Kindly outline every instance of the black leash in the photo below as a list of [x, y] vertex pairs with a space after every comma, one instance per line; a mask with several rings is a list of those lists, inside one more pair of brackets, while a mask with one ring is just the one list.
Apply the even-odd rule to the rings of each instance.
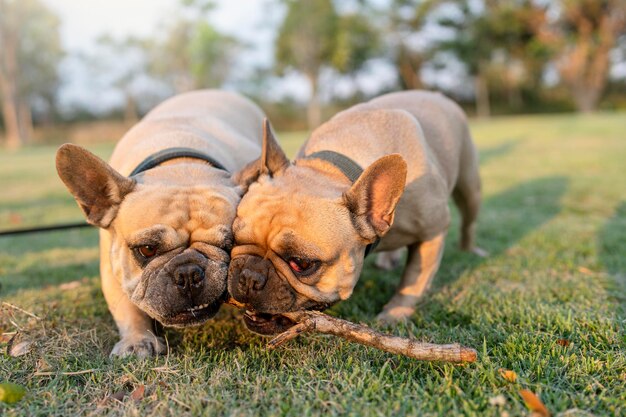
[[32, 227], [30, 228], [12, 229], [0, 231], [0, 237], [5, 236], [11, 236], [18, 235], [41, 232], [46, 232], [79, 228], [94, 227], [86, 222], [77, 222], [73, 223], [68, 223], [48, 226]]
[[[332, 164], [342, 172], [353, 184], [359, 178], [363, 171], [363, 169], [352, 159], [342, 154], [332, 151], [324, 150], [305, 156], [305, 159], [320, 159]], [[377, 238], [375, 241], [367, 245], [365, 249], [364, 257], [366, 257], [376, 249], [380, 242], [380, 238]]]
[[[170, 160], [183, 157], [198, 159], [208, 162], [215, 168], [225, 171], [227, 171], [220, 163], [208, 155], [191, 148], [176, 147], [163, 150], [149, 156], [145, 159], [133, 170], [129, 176], [133, 176], [150, 169], [154, 168], [163, 163]], [[86, 222], [77, 222], [47, 226], [43, 226], [19, 229], [12, 229], [0, 231], [0, 237], [5, 236], [12, 236], [33, 233], [45, 232], [90, 227], [94, 227]]]

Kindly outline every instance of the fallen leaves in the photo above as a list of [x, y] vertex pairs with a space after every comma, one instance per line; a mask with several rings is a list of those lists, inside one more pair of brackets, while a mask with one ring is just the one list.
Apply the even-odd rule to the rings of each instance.
[[11, 338], [8, 342], [6, 350], [7, 354], [12, 357], [19, 357], [27, 354], [30, 352], [32, 345], [32, 341], [28, 340], [23, 340], [21, 332], [16, 332]]
[[500, 375], [506, 380], [510, 382], [515, 383], [517, 380], [517, 375], [514, 371], [501, 368], [499, 370]]
[[557, 344], [564, 347], [568, 347], [571, 343], [569, 340], [562, 338], [558, 338], [556, 342]]
[[537, 395], [532, 392], [528, 390], [523, 389], [518, 392], [523, 399], [527, 407], [534, 413], [538, 416], [543, 417], [550, 417], [550, 413], [546, 407]]
[[[520, 389], [519, 393], [528, 409], [532, 411], [532, 417], [550, 417], [550, 413], [538, 396], [531, 391], [526, 389]], [[500, 368], [498, 371], [501, 377], [507, 381], [515, 384], [518, 380], [518, 376], [516, 372], [508, 369]], [[491, 406], [503, 406], [505, 402], [505, 398], [501, 395], [488, 399]]]
[[144, 398], [145, 394], [146, 387], [142, 384], [137, 386], [130, 395], [130, 398], [135, 401], [139, 401]]
[[16, 403], [22, 399], [26, 393], [26, 389], [20, 385], [8, 382], [0, 383], [0, 401], [10, 404]]

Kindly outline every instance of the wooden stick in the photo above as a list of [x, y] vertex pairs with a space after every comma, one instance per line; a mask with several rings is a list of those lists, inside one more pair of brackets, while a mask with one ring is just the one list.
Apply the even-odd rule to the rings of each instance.
[[[297, 337], [302, 333], [315, 331], [316, 332], [338, 336], [350, 341], [358, 343], [396, 354], [400, 354], [418, 360], [443, 361], [456, 363], [473, 362], [478, 358], [476, 350], [456, 344], [443, 345], [419, 342], [411, 339], [383, 334], [364, 325], [356, 324], [315, 311], [299, 311], [284, 313], [282, 315], [297, 323], [289, 329], [272, 339], [268, 344], [269, 349], [273, 349]], [[244, 306], [233, 300], [232, 304], [240, 308]]]

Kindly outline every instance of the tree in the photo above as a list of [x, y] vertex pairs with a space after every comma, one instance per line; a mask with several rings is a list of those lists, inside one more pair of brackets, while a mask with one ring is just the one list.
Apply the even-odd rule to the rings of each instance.
[[415, 35], [423, 29], [432, 11], [440, 2], [439, 0], [393, 0], [388, 12], [388, 29], [393, 56], [392, 58], [396, 67], [400, 84], [404, 89], [418, 89], [423, 87], [420, 72], [423, 65], [430, 57], [433, 51], [428, 47], [419, 48], [411, 43]]
[[222, 34], [208, 22], [209, 16], [214, 7], [212, 1], [200, 0], [181, 0], [177, 18], [172, 20], [164, 29], [165, 37], [152, 45], [151, 68], [155, 74], [168, 80], [176, 92], [183, 92], [198, 88], [213, 88], [221, 86], [227, 78], [234, 61], [235, 55], [240, 44], [235, 38]]
[[310, 87], [310, 97], [307, 109], [307, 118], [310, 129], [321, 123], [321, 109], [319, 99], [319, 80], [321, 71], [325, 68], [332, 68], [342, 73], [350, 74], [359, 70], [377, 48], [377, 36], [366, 18], [357, 12], [339, 16], [331, 0], [288, 0], [286, 19], [282, 22], [276, 42], [276, 69], [280, 75], [290, 69], [301, 72], [307, 79]]
[[29, 139], [32, 129], [31, 107], [36, 100], [45, 103], [48, 107], [52, 106], [59, 79], [56, 68], [63, 54], [60, 44], [59, 31], [60, 20], [38, 0], [0, 0], [0, 91], [7, 146], [16, 148]]
[[[490, 115], [490, 87], [489, 82], [490, 68], [498, 61], [503, 64], [498, 70], [501, 76], [501, 84], [511, 92], [515, 91], [523, 79], [539, 81], [544, 66], [550, 55], [550, 48], [546, 46], [542, 38], [547, 26], [547, 7], [536, 4], [531, 0], [514, 0], [503, 2], [492, 0], [485, 0], [480, 7], [475, 7], [477, 3], [469, 0], [456, 0], [447, 3], [455, 4], [460, 12], [458, 16], [440, 19], [440, 24], [454, 31], [452, 39], [442, 42], [440, 47], [453, 53], [466, 67], [469, 75], [473, 78], [476, 99], [477, 115], [484, 117]], [[520, 72], [521, 67], [523, 74], [514, 74]]]
[[618, 37], [626, 29], [626, 2], [622, 0], [562, 0], [558, 31], [559, 43], [563, 52], [558, 63], [559, 72], [564, 83], [570, 90], [577, 108], [583, 112], [593, 111], [597, 106], [607, 82], [610, 67], [610, 52], [617, 44]]
[[118, 39], [105, 35], [97, 39], [97, 53], [92, 56], [87, 56], [86, 59], [92, 68], [93, 73], [100, 74], [98, 78], [122, 93], [124, 97], [124, 120], [129, 125], [135, 123], [139, 117], [139, 104], [140, 94], [136, 91], [135, 84], [147, 75], [148, 69], [148, 58], [149, 42], [133, 37]]

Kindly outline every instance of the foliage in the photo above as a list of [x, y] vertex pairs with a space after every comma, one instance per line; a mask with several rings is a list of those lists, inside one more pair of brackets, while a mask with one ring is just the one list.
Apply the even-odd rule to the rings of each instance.
[[378, 46], [377, 33], [364, 15], [359, 13], [339, 14], [331, 0], [288, 0], [286, 16], [279, 29], [276, 41], [276, 69], [280, 75], [291, 69], [298, 71], [307, 77], [311, 92], [308, 113], [309, 127], [316, 127], [321, 121], [321, 113], [318, 100], [320, 72], [325, 68], [331, 68], [343, 73], [353, 73], [359, 70], [375, 52]]
[[31, 106], [38, 103], [41, 111], [49, 113], [54, 103], [54, 96], [60, 80], [56, 69], [63, 55], [59, 34], [60, 21], [57, 16], [38, 0], [0, 0], [0, 91], [4, 122], [8, 145], [15, 147], [29, 138], [32, 130]]
[[164, 36], [152, 44], [150, 50], [151, 69], [157, 76], [167, 80], [176, 92], [182, 92], [200, 88], [218, 88], [226, 81], [235, 58], [239, 43], [235, 38], [221, 33], [209, 22], [209, 17], [214, 7], [213, 2], [202, 0], [181, 0], [179, 7], [173, 19], [169, 19], [163, 30]]
[[626, 2], [622, 0], [561, 0], [562, 9], [555, 35], [555, 42], [558, 46], [560, 53], [559, 69], [561, 77], [570, 90], [579, 110], [587, 112], [595, 109], [607, 83], [610, 66], [610, 53], [617, 44], [619, 36], [623, 36], [626, 25]]

